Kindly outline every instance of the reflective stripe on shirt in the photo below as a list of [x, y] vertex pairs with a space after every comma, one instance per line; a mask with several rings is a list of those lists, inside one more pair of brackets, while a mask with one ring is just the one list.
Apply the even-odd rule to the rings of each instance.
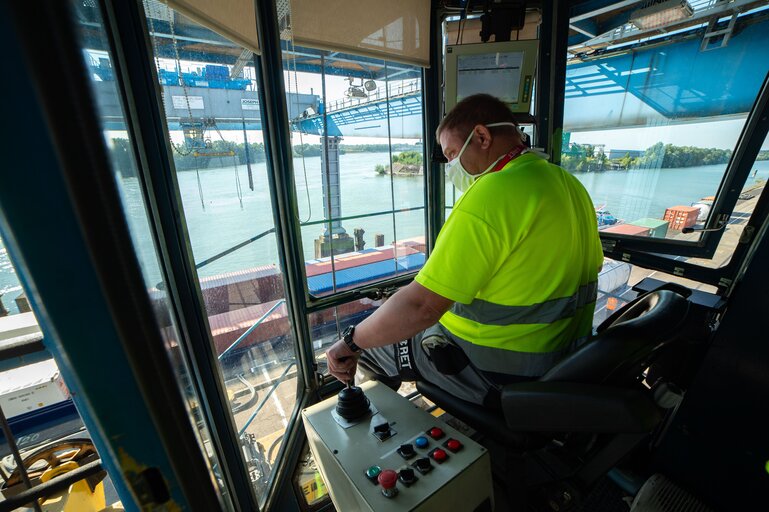
[[533, 324], [546, 324], [574, 316], [577, 310], [596, 301], [597, 295], [597, 281], [580, 286], [576, 293], [568, 297], [558, 298], [535, 304], [524, 306], [511, 306], [498, 304], [475, 298], [470, 304], [454, 303], [450, 311], [458, 316], [480, 323], [488, 325]]

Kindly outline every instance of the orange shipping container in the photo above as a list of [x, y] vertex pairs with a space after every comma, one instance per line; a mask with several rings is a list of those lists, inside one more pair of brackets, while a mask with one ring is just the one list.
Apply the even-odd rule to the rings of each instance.
[[684, 206], [676, 206], [666, 209], [663, 219], [669, 222], [670, 228], [674, 230], [682, 230], [683, 228], [693, 226], [696, 222], [700, 212], [700, 208]]

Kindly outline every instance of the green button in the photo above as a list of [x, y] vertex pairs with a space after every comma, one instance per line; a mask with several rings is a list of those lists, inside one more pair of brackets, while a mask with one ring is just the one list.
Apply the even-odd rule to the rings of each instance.
[[368, 478], [376, 478], [381, 472], [381, 467], [375, 465], [370, 467], [366, 470], [366, 474]]

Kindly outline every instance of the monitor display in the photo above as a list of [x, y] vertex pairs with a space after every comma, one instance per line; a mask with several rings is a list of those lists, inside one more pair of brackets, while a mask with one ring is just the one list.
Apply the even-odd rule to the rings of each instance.
[[497, 97], [509, 107], [512, 112], [526, 114], [530, 112], [539, 42], [535, 40], [519, 40], [447, 46], [445, 57], [445, 70], [444, 113], [450, 111], [456, 103], [467, 97], [475, 94], [484, 93]]
[[459, 55], [457, 61], [457, 102], [471, 95], [481, 93], [491, 94], [506, 103], [518, 103], [524, 53], [522, 50], [517, 52], [497, 52], [473, 55]]

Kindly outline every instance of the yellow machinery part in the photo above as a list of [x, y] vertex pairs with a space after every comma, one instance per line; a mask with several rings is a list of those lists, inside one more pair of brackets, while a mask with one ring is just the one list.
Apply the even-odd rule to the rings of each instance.
[[[106, 508], [106, 504], [103, 483], [99, 482], [93, 491], [84, 479], [71, 485], [69, 489], [58, 494], [45, 499], [40, 505], [44, 512], [99, 512]], [[44, 483], [57, 476], [79, 468], [78, 464], [72, 460], [47, 470], [41, 475], [40, 480]]]

